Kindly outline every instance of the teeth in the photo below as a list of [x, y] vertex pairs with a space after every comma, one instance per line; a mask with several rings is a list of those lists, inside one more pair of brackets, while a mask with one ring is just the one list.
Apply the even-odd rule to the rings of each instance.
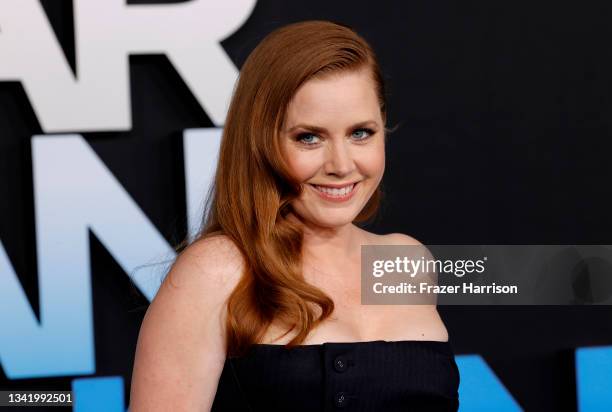
[[341, 197], [346, 195], [352, 191], [354, 187], [354, 183], [350, 185], [339, 189], [334, 188], [330, 188], [322, 186], [315, 185], [316, 189], [329, 195], [334, 196]]

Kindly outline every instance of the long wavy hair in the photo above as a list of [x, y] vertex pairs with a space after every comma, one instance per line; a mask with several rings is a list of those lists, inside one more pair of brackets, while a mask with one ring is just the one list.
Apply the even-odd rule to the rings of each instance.
[[[302, 343], [312, 329], [332, 313], [334, 308], [333, 300], [318, 288], [306, 282], [302, 273], [302, 255], [303, 233], [301, 227], [287, 218], [293, 200], [301, 196], [302, 184], [293, 178], [281, 154], [279, 132], [284, 120], [286, 109], [299, 87], [310, 79], [344, 71], [369, 69], [379, 99], [382, 118], [386, 124], [386, 109], [384, 83], [380, 68], [372, 48], [363, 38], [347, 26], [327, 21], [305, 21], [281, 27], [265, 37], [250, 54], [242, 67], [232, 98], [223, 131], [215, 178], [207, 197], [202, 225], [193, 241], [209, 236], [223, 234], [229, 237], [241, 251], [246, 263], [241, 279], [227, 300], [226, 335], [227, 356], [242, 356], [252, 344], [260, 341], [273, 321], [280, 322], [289, 331], [296, 330], [296, 336], [285, 346], [290, 347]], [[376, 216], [382, 196], [380, 184], [353, 223], [366, 223]], [[180, 253], [188, 244], [184, 242], [177, 247]]]

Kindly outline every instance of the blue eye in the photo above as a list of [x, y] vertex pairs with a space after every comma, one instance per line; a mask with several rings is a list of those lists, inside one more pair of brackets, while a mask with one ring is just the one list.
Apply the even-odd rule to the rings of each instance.
[[[317, 145], [320, 141], [320, 137], [313, 133], [309, 132], [304, 132], [296, 136], [295, 140], [307, 146], [312, 146]], [[354, 130], [351, 135], [355, 140], [359, 142], [364, 141], [371, 137], [375, 133], [372, 129], [368, 128], [360, 128]]]
[[359, 128], [361, 129], [357, 129], [353, 132], [353, 136], [357, 136], [357, 140], [365, 140], [369, 137], [374, 133], [373, 130], [366, 128]]
[[305, 144], [306, 145], [313, 145], [317, 143], [317, 142], [310, 139], [311, 138], [319, 139], [317, 138], [319, 137], [311, 133], [303, 133], [299, 135], [298, 136], [297, 140]]

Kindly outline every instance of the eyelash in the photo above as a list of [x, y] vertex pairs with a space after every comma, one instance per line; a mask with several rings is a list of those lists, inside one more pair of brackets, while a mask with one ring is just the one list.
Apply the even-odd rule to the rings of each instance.
[[[352, 134], [356, 132], [365, 132], [368, 134], [365, 138], [357, 139], [357, 141], [361, 142], [369, 139], [375, 133], [372, 129], [368, 128], [358, 128], [353, 131]], [[313, 133], [309, 132], [304, 132], [306, 133], [301, 133], [297, 135], [296, 140], [306, 146], [313, 146], [317, 144], [318, 143], [306, 143], [301, 139], [304, 139], [304, 137], [311, 136], [317, 136]]]

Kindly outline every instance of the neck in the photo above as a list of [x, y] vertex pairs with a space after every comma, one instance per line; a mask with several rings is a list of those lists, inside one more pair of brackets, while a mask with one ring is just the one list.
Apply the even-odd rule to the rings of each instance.
[[288, 217], [299, 222], [303, 229], [304, 234], [303, 249], [304, 259], [327, 264], [341, 264], [344, 259], [350, 259], [360, 256], [360, 245], [363, 244], [361, 230], [351, 223], [342, 226], [334, 227], [323, 227], [305, 221], [292, 213]]

